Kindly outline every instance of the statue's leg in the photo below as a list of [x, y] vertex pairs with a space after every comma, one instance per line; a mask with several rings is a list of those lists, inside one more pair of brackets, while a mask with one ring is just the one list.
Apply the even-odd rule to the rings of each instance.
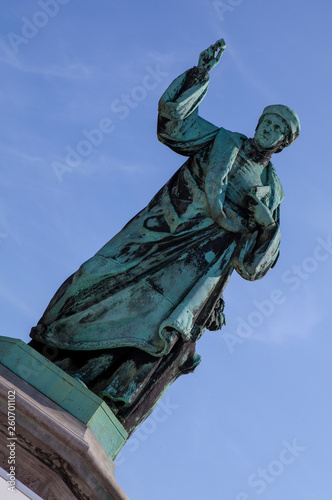
[[119, 348], [100, 351], [70, 351], [49, 347], [34, 340], [29, 344], [70, 375], [77, 378], [82, 382], [92, 391], [104, 399], [130, 435], [147, 418], [171, 384], [182, 374], [193, 372], [200, 361], [200, 357], [195, 353], [195, 343], [184, 343], [181, 339], [177, 339], [170, 352], [162, 357], [157, 357], [136, 348]]
[[200, 361], [200, 357], [195, 352], [195, 343], [184, 343], [180, 338], [169, 354], [157, 360], [155, 357], [155, 364], [149, 375], [146, 377], [145, 382], [137, 393], [135, 398], [129, 406], [125, 406], [119, 409], [117, 413], [117, 417], [130, 435], [147, 418], [169, 387], [180, 375], [194, 371]]
[[35, 340], [33, 340], [28, 344], [67, 373], [81, 381], [86, 385], [88, 385], [104, 372], [109, 369], [112, 364], [117, 360], [117, 353], [110, 350], [104, 351], [83, 351], [65, 350], [50, 346], [47, 345]]

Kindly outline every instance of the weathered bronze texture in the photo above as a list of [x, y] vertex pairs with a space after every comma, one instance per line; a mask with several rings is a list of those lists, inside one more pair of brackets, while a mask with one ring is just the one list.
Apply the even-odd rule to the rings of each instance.
[[292, 143], [299, 136], [300, 126], [296, 113], [284, 105], [272, 105], [264, 109], [252, 139], [213, 125], [198, 115], [198, 107], [208, 90], [209, 72], [218, 62], [225, 49], [224, 41], [220, 40], [200, 54], [198, 65], [175, 79], [160, 99], [158, 121], [158, 139], [175, 152], [188, 158], [182, 166], [143, 209], [112, 239], [64, 283], [54, 296], [37, 326], [31, 330], [32, 346], [45, 353], [45, 345], [54, 348], [54, 360], [61, 368], [79, 379], [107, 401], [130, 434], [149, 413], [165, 390], [179, 375], [193, 371], [201, 359], [195, 352], [195, 343], [205, 329], [218, 330], [224, 323], [222, 293], [234, 268], [245, 280], [260, 280], [274, 265], [279, 255], [280, 233], [279, 218], [280, 204], [284, 196], [281, 184], [270, 159], [272, 155]]

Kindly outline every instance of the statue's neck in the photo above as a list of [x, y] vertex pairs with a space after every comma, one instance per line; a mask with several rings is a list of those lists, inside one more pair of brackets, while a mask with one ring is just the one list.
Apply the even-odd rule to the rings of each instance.
[[270, 162], [273, 151], [263, 150], [259, 149], [256, 145], [254, 139], [249, 139], [245, 142], [244, 147], [244, 151], [248, 159], [265, 167]]

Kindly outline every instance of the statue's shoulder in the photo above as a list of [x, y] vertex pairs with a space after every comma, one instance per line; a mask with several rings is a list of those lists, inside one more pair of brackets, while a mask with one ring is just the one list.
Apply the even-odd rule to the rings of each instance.
[[247, 140], [247, 138], [244, 134], [236, 132], [231, 131], [220, 126], [217, 136], [219, 141], [224, 140], [228, 140], [232, 139], [235, 143], [236, 146], [240, 148], [245, 140]]
[[222, 179], [229, 173], [233, 165], [238, 152], [247, 138], [244, 134], [233, 132], [222, 127], [220, 127], [216, 136], [213, 142], [209, 157], [209, 168], [211, 172], [214, 172], [214, 176], [218, 171], [217, 175]]

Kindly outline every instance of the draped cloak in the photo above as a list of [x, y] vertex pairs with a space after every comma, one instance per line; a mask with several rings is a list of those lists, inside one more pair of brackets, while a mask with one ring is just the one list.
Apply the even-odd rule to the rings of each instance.
[[158, 139], [177, 153], [188, 157], [184, 164], [160, 190], [146, 207], [62, 285], [53, 298], [37, 326], [32, 329], [31, 335], [33, 339], [61, 349], [89, 351], [125, 347], [135, 347], [157, 357], [169, 354], [176, 337], [186, 342], [195, 342], [200, 336], [234, 268], [246, 280], [260, 279], [274, 264], [278, 256], [280, 239], [279, 218], [279, 206], [283, 196], [281, 184], [271, 163], [267, 166], [267, 195], [265, 201], [276, 223], [261, 244], [262, 229], [259, 225], [252, 227], [248, 224], [246, 190], [262, 186], [257, 165], [246, 161], [243, 147], [247, 139], [244, 135], [219, 128], [198, 116], [198, 107], [207, 92], [208, 81], [196, 82], [188, 88], [183, 87], [189, 72], [185, 73], [174, 80], [159, 102]]

